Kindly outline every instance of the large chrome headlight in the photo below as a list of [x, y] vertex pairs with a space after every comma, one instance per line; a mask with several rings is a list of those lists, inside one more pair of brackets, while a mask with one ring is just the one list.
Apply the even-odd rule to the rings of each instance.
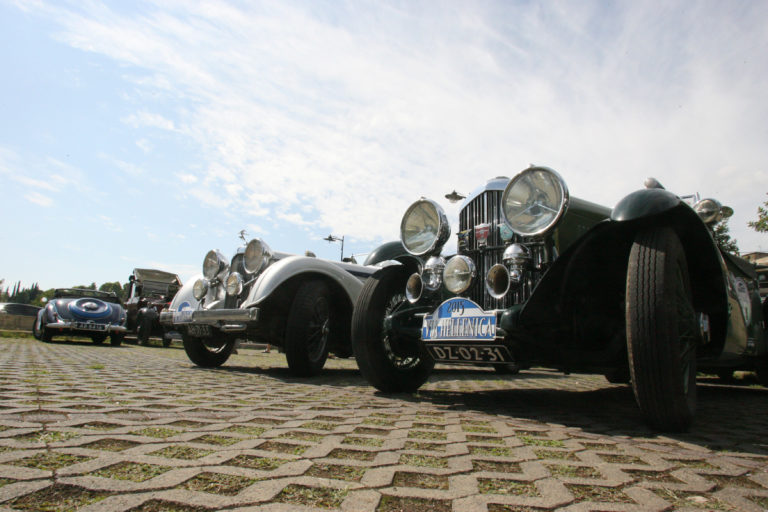
[[567, 187], [563, 179], [554, 171], [545, 167], [532, 167], [523, 171], [510, 180], [502, 195], [502, 209], [505, 222], [515, 233], [521, 236], [533, 236], [542, 235], [554, 227], [563, 215], [567, 207], [569, 196]]
[[231, 296], [237, 296], [243, 291], [244, 281], [241, 275], [237, 272], [233, 272], [227, 277], [226, 284], [226, 293]]
[[470, 287], [476, 275], [476, 268], [474, 263], [469, 257], [461, 255], [457, 255], [448, 260], [444, 269], [444, 282], [447, 289], [451, 292], [457, 294], [462, 293]]
[[210, 280], [215, 278], [220, 273], [228, 268], [228, 263], [226, 258], [223, 254], [216, 250], [211, 250], [205, 256], [203, 264], [203, 274], [205, 278]]
[[419, 256], [440, 250], [450, 235], [450, 227], [443, 209], [434, 201], [422, 198], [410, 206], [403, 217], [400, 230], [401, 240], [405, 248], [409, 253]]
[[257, 273], [263, 270], [268, 265], [270, 260], [272, 257], [272, 252], [267, 244], [263, 240], [256, 238], [258, 239], [252, 239], [246, 246], [244, 254], [244, 267], [247, 272], [252, 273]]
[[205, 279], [198, 279], [193, 286], [193, 295], [195, 299], [199, 301], [203, 299], [207, 293], [209, 288], [209, 282]]

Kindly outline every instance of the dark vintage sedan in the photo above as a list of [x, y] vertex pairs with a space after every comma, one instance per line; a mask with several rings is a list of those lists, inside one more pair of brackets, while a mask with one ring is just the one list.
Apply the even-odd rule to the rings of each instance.
[[147, 344], [151, 335], [162, 338], [164, 346], [169, 346], [171, 340], [166, 335], [165, 328], [159, 321], [160, 312], [168, 307], [182, 285], [181, 280], [177, 274], [155, 269], [149, 269], [135, 268], [129, 277], [128, 299], [124, 302], [127, 314], [127, 327], [129, 332], [134, 332], [139, 344]]
[[384, 392], [415, 391], [427, 380], [435, 363], [489, 365], [504, 373], [536, 365], [568, 372], [601, 373], [611, 382], [631, 382], [641, 412], [652, 428], [682, 432], [690, 427], [696, 409], [696, 370], [716, 373], [754, 369], [763, 383], [768, 383], [768, 348], [766, 338], [766, 302], [761, 303], [755, 267], [736, 256], [719, 250], [712, 236], [712, 226], [733, 212], [715, 200], [676, 196], [650, 178], [645, 187], [621, 199], [612, 210], [571, 196], [562, 177], [547, 167], [531, 167], [511, 178], [494, 178], [467, 198], [460, 211], [457, 254], [441, 256], [450, 231], [445, 213], [436, 202], [422, 198], [409, 207], [401, 221], [401, 243], [409, 255], [398, 255], [399, 244], [388, 244], [373, 252], [366, 265], [393, 258], [398, 264], [384, 267], [366, 282], [356, 303], [352, 326], [353, 347], [360, 370], [370, 383]]
[[126, 330], [126, 313], [119, 298], [113, 293], [81, 288], [55, 289], [53, 298], [40, 310], [33, 328], [33, 333], [35, 337], [45, 342], [50, 342], [54, 336], [67, 335], [87, 336], [91, 338], [94, 343], [101, 344], [109, 336], [112, 345], [119, 346], [123, 341]]

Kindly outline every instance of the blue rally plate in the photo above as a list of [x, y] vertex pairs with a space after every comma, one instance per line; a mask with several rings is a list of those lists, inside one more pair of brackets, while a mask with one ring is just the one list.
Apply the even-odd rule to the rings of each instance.
[[496, 333], [496, 315], [492, 313], [486, 313], [479, 305], [468, 299], [460, 297], [456, 297], [443, 302], [432, 315], [425, 315], [422, 326], [422, 340], [426, 342], [443, 341], [478, 340], [484, 341], [494, 340]]

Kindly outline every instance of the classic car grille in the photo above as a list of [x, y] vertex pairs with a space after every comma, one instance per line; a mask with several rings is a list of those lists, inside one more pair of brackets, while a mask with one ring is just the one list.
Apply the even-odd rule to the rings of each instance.
[[[500, 263], [504, 249], [509, 242], [505, 242], [501, 237], [499, 226], [503, 224], [501, 208], [501, 201], [502, 191], [496, 190], [488, 190], [476, 197], [463, 208], [459, 215], [459, 229], [461, 233], [466, 231], [465, 246], [459, 243], [459, 254], [467, 255], [474, 261], [477, 268], [477, 278], [466, 294], [471, 299], [487, 310], [507, 308], [518, 301], [513, 293], [509, 293], [501, 299], [496, 299], [490, 296], [485, 288], [485, 277], [489, 269], [496, 263]], [[485, 222], [491, 225], [486, 247], [479, 247], [474, 232], [474, 227]]]

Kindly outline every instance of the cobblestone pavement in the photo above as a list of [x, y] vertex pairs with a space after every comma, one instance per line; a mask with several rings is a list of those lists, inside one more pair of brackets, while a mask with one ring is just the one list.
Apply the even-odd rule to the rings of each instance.
[[43, 343], [33, 340], [0, 338], [0, 510], [160, 511], [251, 510], [435, 511], [646, 510], [768, 510], [768, 390], [746, 384], [726, 386], [700, 380], [700, 411], [692, 433], [680, 436], [657, 435], [643, 428], [629, 387], [608, 384], [602, 376], [568, 376], [548, 371], [527, 371], [505, 380], [484, 369], [440, 368], [417, 395], [385, 396], [374, 392], [357, 373], [353, 360], [330, 360], [323, 375], [314, 379], [290, 378], [283, 355], [243, 349], [219, 370], [194, 368], [180, 348], [97, 346], [82, 342]]

